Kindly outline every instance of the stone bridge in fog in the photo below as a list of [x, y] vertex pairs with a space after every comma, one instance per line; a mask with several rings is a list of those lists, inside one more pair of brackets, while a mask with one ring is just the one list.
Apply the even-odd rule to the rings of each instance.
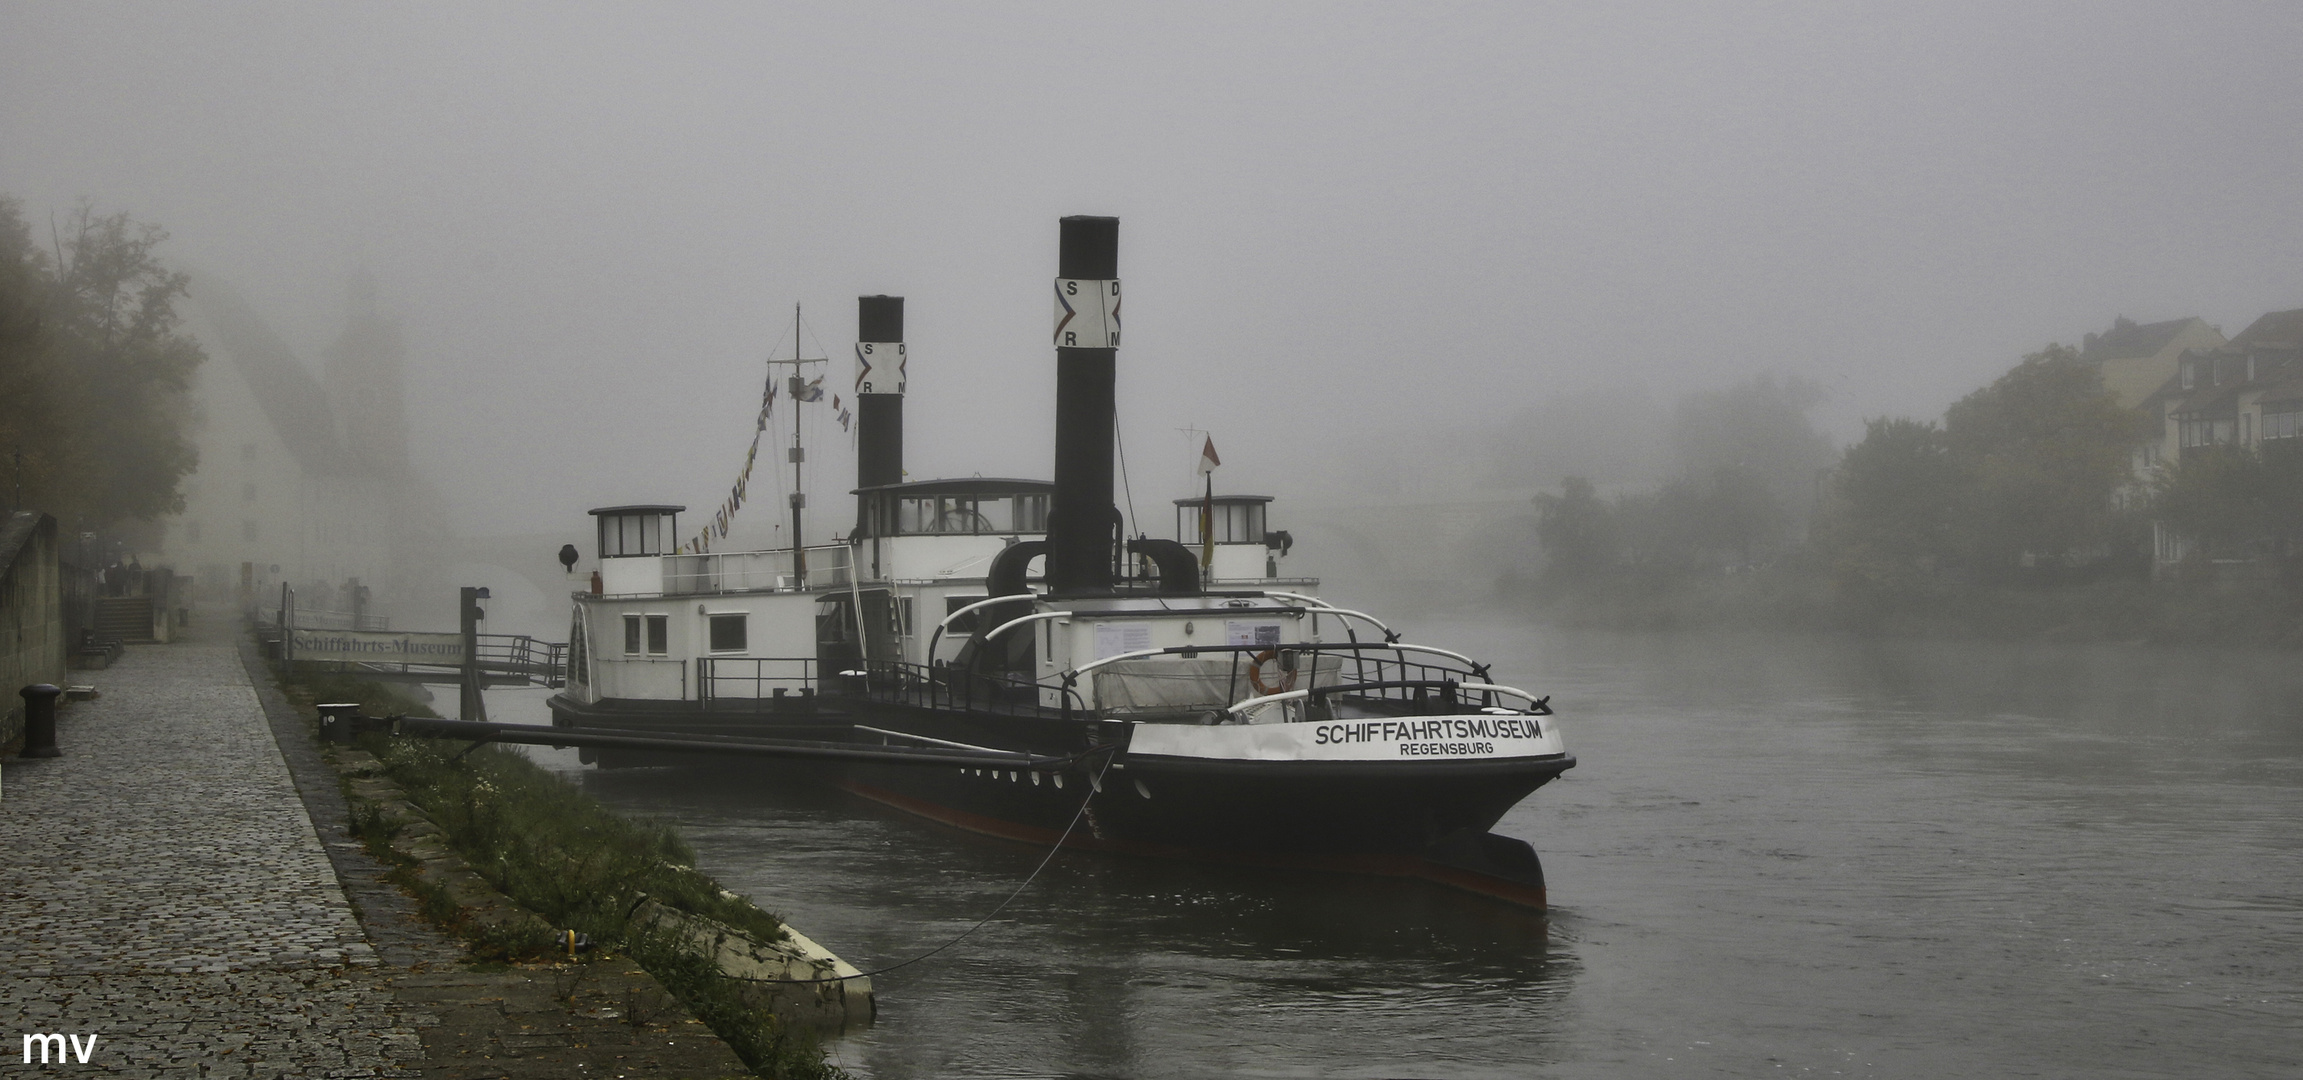
[[[494, 595], [491, 612], [490, 632], [528, 632], [557, 641], [564, 638], [568, 621], [567, 594], [587, 588], [589, 578], [584, 572], [566, 572], [557, 559], [561, 547], [572, 542], [590, 560], [595, 540], [587, 531], [572, 529], [565, 533], [543, 533], [453, 538], [440, 548], [437, 561], [459, 579], [448, 584], [488, 587]], [[518, 626], [496, 625], [508, 621], [518, 621]], [[535, 596], [522, 596], [532, 588]]]

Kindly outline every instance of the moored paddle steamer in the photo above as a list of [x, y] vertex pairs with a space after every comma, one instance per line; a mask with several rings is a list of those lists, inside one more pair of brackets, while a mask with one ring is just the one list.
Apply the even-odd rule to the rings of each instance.
[[[599, 562], [589, 591], [575, 595], [567, 689], [550, 703], [560, 728], [693, 738], [774, 737], [832, 748], [803, 770], [867, 798], [980, 833], [1128, 852], [1424, 877], [1541, 908], [1545, 901], [1541, 864], [1526, 842], [1488, 832], [1509, 808], [1572, 766], [1545, 698], [1491, 681], [1488, 666], [1451, 650], [1408, 642], [1376, 617], [1319, 600], [1315, 582], [1279, 575], [1290, 539], [1267, 526], [1268, 497], [1213, 494], [1178, 503], [1176, 538], [1125, 537], [1113, 502], [1114, 382], [1121, 326], [1115, 218], [1064, 218], [1055, 310], [1058, 414], [1053, 482], [979, 477], [905, 482], [901, 432], [906, 373], [900, 297], [859, 301], [857, 522], [845, 543], [802, 547], [796, 481], [792, 547], [725, 554], [676, 543], [679, 507], [656, 505], [596, 509]], [[586, 759], [610, 766], [659, 762], [651, 750], [593, 746]]]

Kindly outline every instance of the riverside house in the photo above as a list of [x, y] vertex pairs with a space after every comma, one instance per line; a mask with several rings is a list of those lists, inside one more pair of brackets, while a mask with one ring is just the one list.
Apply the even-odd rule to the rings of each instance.
[[[2186, 349], [2178, 359], [2177, 369], [2143, 407], [2162, 421], [2161, 437], [2152, 449], [2157, 460], [2172, 463], [2210, 446], [2233, 446], [2259, 448], [2303, 443], [2303, 392], [2303, 308], [2264, 314], [2233, 339], [2220, 345]], [[2160, 568], [2181, 560], [2190, 551], [2186, 539], [2163, 527], [2155, 527], [2155, 562]]]

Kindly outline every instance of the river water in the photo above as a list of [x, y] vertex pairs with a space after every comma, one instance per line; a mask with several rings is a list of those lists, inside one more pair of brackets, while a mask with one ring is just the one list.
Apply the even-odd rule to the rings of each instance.
[[[999, 917], [947, 952], [877, 979], [880, 1019], [832, 1044], [836, 1061], [860, 1077], [1515, 1077], [1868, 1076], [2225, 1077], [2303, 1075], [2303, 668], [2292, 656], [2118, 647], [1848, 642], [1804, 637], [1596, 634], [1505, 624], [1412, 625], [1409, 637], [1495, 659], [1497, 680], [1551, 694], [1580, 767], [1528, 799], [1498, 826], [1542, 853], [1553, 906], [1550, 919], [1420, 884], [1063, 854]], [[597, 773], [547, 750], [538, 755], [614, 806], [675, 819], [706, 870], [866, 970], [915, 956], [967, 929], [1030, 873], [1042, 851], [956, 833], [831, 793], [763, 790], [738, 771], [693, 768]], [[490, 693], [498, 719], [542, 719], [540, 693]]]

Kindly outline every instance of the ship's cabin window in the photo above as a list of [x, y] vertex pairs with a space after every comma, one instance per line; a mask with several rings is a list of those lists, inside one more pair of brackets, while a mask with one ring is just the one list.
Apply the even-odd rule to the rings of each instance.
[[679, 507], [616, 507], [591, 511], [597, 517], [599, 551], [602, 558], [667, 555], [677, 535], [676, 518]]
[[852, 608], [846, 597], [824, 599], [819, 603], [816, 617], [817, 639], [819, 646], [853, 644], [857, 638]]
[[669, 616], [662, 614], [627, 614], [622, 616], [624, 636], [624, 654], [629, 655], [640, 655], [644, 649], [647, 654], [659, 656], [668, 654], [668, 630]]
[[[983, 611], [967, 612], [967, 614], [952, 622], [946, 631], [947, 634], [970, 635], [977, 631], [980, 625], [979, 618]], [[989, 596], [975, 595], [973, 596], [946, 596], [945, 601], [945, 614], [948, 618], [951, 613], [969, 605], [987, 599]]]
[[743, 613], [715, 614], [709, 616], [709, 647], [711, 652], [742, 652], [748, 649], [748, 616]]
[[1208, 518], [1214, 542], [1220, 544], [1263, 544], [1266, 536], [1266, 500], [1219, 497], [1213, 501], [1212, 513], [1204, 500], [1179, 500], [1177, 504], [1177, 533], [1179, 540], [1188, 546], [1204, 543], [1201, 527], [1203, 516]]

